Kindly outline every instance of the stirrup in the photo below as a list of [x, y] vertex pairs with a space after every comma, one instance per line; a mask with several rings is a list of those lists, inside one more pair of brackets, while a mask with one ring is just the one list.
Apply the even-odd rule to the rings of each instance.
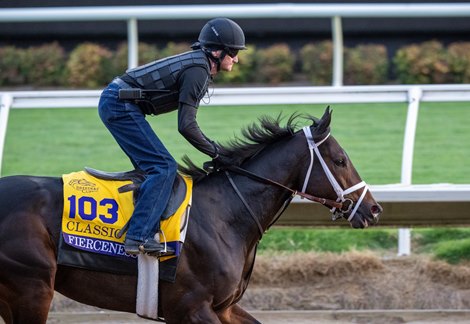
[[[156, 252], [154, 252], [144, 253], [150, 256], [157, 257], [161, 257], [170, 255], [174, 255], [176, 251], [167, 244], [166, 236], [165, 235], [163, 230], [159, 229], [157, 233], [155, 235], [154, 240], [158, 242], [159, 240], [159, 234], [161, 233], [163, 237], [163, 243], [162, 243], [164, 247], [163, 250]], [[157, 239], [158, 237], [158, 241]]]

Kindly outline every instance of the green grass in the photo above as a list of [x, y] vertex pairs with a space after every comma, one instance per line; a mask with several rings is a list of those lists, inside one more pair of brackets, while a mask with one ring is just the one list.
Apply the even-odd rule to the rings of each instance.
[[443, 241], [436, 243], [436, 247], [433, 253], [437, 259], [445, 260], [449, 263], [454, 264], [461, 262], [466, 262], [470, 261], [470, 236], [465, 239]]
[[[131, 169], [131, 165], [100, 121], [95, 109], [15, 109], [11, 111], [5, 146], [2, 175], [23, 174], [46, 175], [58, 175], [81, 169], [86, 166], [114, 171]], [[347, 151], [363, 179], [372, 184], [399, 183], [406, 109], [406, 104], [385, 104], [341, 104], [333, 106], [332, 133]], [[468, 103], [444, 103], [436, 104], [422, 103], [418, 124], [413, 179], [413, 183], [434, 183], [439, 182], [470, 183], [470, 173], [466, 171], [466, 166], [470, 165], [470, 133], [468, 126], [470, 111]], [[261, 115], [277, 116], [280, 112], [287, 116], [294, 112], [304, 112], [320, 117], [324, 110], [325, 105], [294, 105], [290, 106], [242, 106], [202, 107], [197, 115], [201, 129], [211, 138], [223, 142], [240, 134], [240, 129], [253, 122]], [[174, 157], [179, 161], [186, 154], [201, 164], [206, 158], [183, 139], [176, 130], [176, 111], [162, 116], [148, 118], [152, 125]]]
[[[14, 109], [10, 113], [4, 156], [2, 175], [25, 174], [59, 176], [64, 173], [80, 170], [87, 166], [113, 171], [129, 170], [132, 166], [98, 118], [96, 109]], [[407, 110], [406, 104], [342, 104], [333, 106], [332, 133], [347, 151], [363, 179], [370, 184], [399, 183], [404, 130]], [[470, 103], [421, 103], [414, 156], [413, 183], [470, 183], [468, 168], [470, 164]], [[334, 252], [369, 249], [388, 251], [396, 249], [397, 239], [397, 229], [369, 229], [365, 231], [332, 229], [294, 228], [272, 228], [260, 244], [260, 252], [277, 251], [323, 251]], [[255, 121], [262, 115], [276, 116], [282, 112], [286, 117], [295, 112], [307, 113], [320, 117], [325, 109], [325, 105], [304, 105], [274, 106], [245, 106], [201, 107], [197, 117], [201, 128], [210, 138], [224, 142], [240, 134], [241, 128]], [[470, 229], [412, 229], [413, 251], [432, 254], [450, 262], [470, 256]], [[162, 116], [148, 118], [152, 125], [174, 157], [179, 161], [185, 153], [200, 164], [207, 158], [196, 150], [177, 133], [176, 111]]]
[[414, 244], [414, 249], [416, 253], [424, 253], [433, 255], [438, 259], [444, 260], [450, 263], [457, 263], [461, 261], [470, 261], [470, 228], [442, 228], [438, 230], [434, 229], [425, 229], [413, 230], [412, 232]]
[[262, 253], [275, 251], [290, 252], [298, 251], [341, 252], [356, 250], [387, 250], [396, 248], [397, 242], [397, 231], [384, 229], [369, 229], [366, 231], [338, 229], [323, 229], [280, 227], [269, 230], [265, 235], [260, 243], [259, 250]]
[[[337, 253], [351, 251], [373, 250], [379, 253], [397, 254], [397, 245], [398, 233], [396, 229], [371, 228], [364, 230], [326, 229], [287, 227], [277, 227], [270, 230], [266, 233], [260, 243], [259, 248], [260, 253], [270, 253], [304, 251], [329, 252]], [[424, 229], [420, 228], [411, 230], [412, 238], [413, 253], [427, 254], [450, 263], [456, 263], [470, 260], [470, 228], [442, 228]]]
[[450, 103], [446, 104], [434, 103], [427, 103], [421, 108], [418, 123], [415, 148], [414, 163], [415, 166], [413, 176], [414, 183], [450, 182], [459, 183], [470, 183], [470, 172], [467, 173], [470, 160], [470, 103]]

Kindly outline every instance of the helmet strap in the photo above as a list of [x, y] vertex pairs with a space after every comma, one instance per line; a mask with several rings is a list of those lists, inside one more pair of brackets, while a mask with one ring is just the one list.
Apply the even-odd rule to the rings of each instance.
[[211, 61], [215, 63], [217, 68], [217, 72], [219, 72], [221, 67], [221, 63], [224, 59], [227, 54], [226, 50], [222, 49], [219, 57], [215, 57], [212, 52], [212, 50], [207, 48], [203, 47], [203, 50], [208, 56]]

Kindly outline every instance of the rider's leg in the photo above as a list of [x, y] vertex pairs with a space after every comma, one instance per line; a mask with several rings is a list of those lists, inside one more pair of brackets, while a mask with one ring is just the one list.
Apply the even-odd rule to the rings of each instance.
[[160, 218], [170, 197], [174, 180], [176, 176], [177, 164], [146, 120], [144, 115], [137, 105], [117, 100], [118, 85], [111, 84], [103, 93], [100, 100], [99, 109], [100, 116], [106, 126], [123, 150], [129, 157], [135, 167], [145, 171], [148, 175], [140, 189], [138, 200], [126, 236], [125, 248], [128, 253], [138, 253], [140, 245], [149, 252], [157, 252], [164, 248], [159, 242], [155, 242], [153, 238], [159, 227]]

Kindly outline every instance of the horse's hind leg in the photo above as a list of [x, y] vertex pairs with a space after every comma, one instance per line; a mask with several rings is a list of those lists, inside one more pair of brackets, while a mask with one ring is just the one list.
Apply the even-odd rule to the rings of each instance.
[[222, 323], [239, 324], [250, 324], [261, 323], [253, 317], [253, 316], [236, 304], [234, 304], [228, 308], [218, 313], [220, 319]]

